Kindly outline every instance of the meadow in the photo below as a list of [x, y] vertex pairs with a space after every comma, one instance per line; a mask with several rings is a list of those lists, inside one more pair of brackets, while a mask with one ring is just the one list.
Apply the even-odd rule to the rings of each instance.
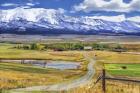
[[[106, 71], [107, 75], [111, 77], [120, 78], [136, 80], [140, 80], [140, 61], [140, 55], [136, 54], [132, 54], [122, 53], [107, 51], [94, 51], [89, 54], [92, 55], [96, 56], [96, 63], [94, 67], [95, 67], [96, 71], [96, 73], [91, 82], [91, 83], [86, 86], [82, 86], [79, 88], [74, 89], [70, 91], [67, 92], [70, 93], [103, 93], [102, 88], [102, 83], [100, 80], [96, 85], [95, 82], [100, 75], [101, 75], [102, 71], [102, 69], [106, 69]], [[106, 80], [106, 93], [140, 93], [140, 83], [118, 81]], [[125, 66], [126, 67], [125, 69], [121, 68]]]
[[13, 49], [14, 44], [0, 44], [0, 58], [7, 59], [26, 59], [45, 60], [63, 60], [67, 62], [68, 61], [81, 62], [81, 66], [79, 69], [73, 70], [62, 70], [45, 68], [37, 67], [27, 64], [12, 63], [0, 62], [0, 89], [5, 89], [20, 88], [29, 86], [40, 85], [46, 85], [58, 83], [63, 82], [67, 82], [82, 76], [86, 73], [86, 67], [87, 63], [86, 60], [83, 59], [83, 55], [79, 52], [75, 51], [75, 52], [70, 51], [66, 52], [67, 51], [61, 52], [43, 51], [29, 50]]
[[[103, 68], [105, 68], [108, 74], [116, 77], [120, 77], [121, 76], [135, 79], [135, 78], [139, 79], [140, 75], [140, 55], [136, 54], [133, 54], [125, 52], [116, 52], [105, 50], [89, 50], [91, 51], [77, 50], [58, 51], [48, 50], [28, 50], [12, 48], [18, 44], [0, 43], [0, 58], [9, 59], [38, 59], [47, 60], [61, 60], [78, 62], [82, 62], [82, 66], [80, 69], [74, 70], [66, 70], [62, 71], [54, 69], [52, 69], [40, 68], [25, 64], [9, 63], [0, 63], [0, 88], [3, 89], [9, 89], [23, 87], [38, 85], [44, 85], [53, 84], [61, 82], [70, 81], [82, 76], [86, 73], [86, 68], [88, 61], [84, 59], [83, 53], [87, 53], [88, 54], [90, 58], [94, 58], [96, 60], [96, 64], [93, 66], [96, 70], [96, 74], [94, 75], [93, 79], [88, 85], [79, 87], [68, 91], [64, 91], [64, 92], [69, 93], [102, 93], [101, 82], [100, 82], [96, 85], [94, 84], [97, 79], [101, 73]], [[107, 93], [140, 93], [140, 85], [138, 84], [128, 82], [112, 81], [107, 81]], [[126, 69], [122, 69], [122, 66], [126, 66]], [[131, 49], [135, 52], [133, 48], [131, 46]], [[45, 93], [43, 92], [38, 92], [41, 93]], [[32, 92], [35, 93], [37, 92]]]
[[121, 76], [127, 76], [137, 78], [135, 77], [140, 77], [140, 64], [107, 64], [106, 63], [105, 68], [109, 74], [113, 75], [114, 76], [118, 76], [116, 77]]
[[77, 70], [78, 71], [71, 70], [67, 70], [63, 71], [54, 69], [41, 68], [32, 66], [30, 65], [26, 65], [14, 63], [0, 63], [0, 89], [4, 90], [6, 89], [21, 88], [25, 87], [39, 85], [37, 86], [42, 85], [47, 85], [52, 84], [69, 81], [79, 77], [83, 75], [84, 73], [83, 71]]
[[38, 59], [42, 60], [40, 59], [45, 60], [58, 60], [73, 61], [81, 61], [81, 60], [83, 57], [80, 52], [64, 51], [61, 52], [57, 51], [43, 51], [31, 50], [17, 49], [13, 47], [17, 45], [15, 44], [10, 44], [4, 43], [0, 43], [0, 58], [7, 59], [36, 59], [40, 60]]

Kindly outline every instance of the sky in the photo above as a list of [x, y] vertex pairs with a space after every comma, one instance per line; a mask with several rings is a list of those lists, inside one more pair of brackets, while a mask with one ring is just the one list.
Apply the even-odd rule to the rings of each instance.
[[140, 0], [0, 0], [0, 10], [4, 10], [13, 9], [18, 7], [29, 8], [38, 8], [55, 9], [60, 9], [66, 12], [64, 13], [68, 15], [79, 16], [107, 16], [107, 17], [111, 16], [115, 16], [124, 17], [122, 16], [129, 17], [135, 17], [135, 20], [140, 20]]

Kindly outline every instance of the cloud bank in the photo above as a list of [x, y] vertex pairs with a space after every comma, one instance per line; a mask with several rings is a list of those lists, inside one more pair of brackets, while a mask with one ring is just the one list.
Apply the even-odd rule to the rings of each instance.
[[13, 6], [18, 6], [18, 4], [10, 3], [3, 3], [5, 4], [1, 4], [0, 6], [4, 7]]
[[127, 20], [136, 22], [140, 22], [140, 16], [133, 16], [135, 17], [131, 17], [127, 18]]
[[119, 15], [117, 16], [91, 16], [91, 18], [96, 19], [100, 19], [108, 21], [117, 22], [121, 22], [126, 20], [126, 19], [125, 15]]
[[[128, 21], [139, 22], [140, 22], [140, 16], [126, 17], [123, 13], [122, 15], [112, 16], [85, 16], [88, 18], [95, 19], [99, 19], [107, 21], [116, 22]], [[84, 17], [84, 16], [83, 15], [83, 17]]]
[[8, 3], [0, 4], [0, 6], [5, 7], [29, 7], [29, 8], [36, 5], [41, 4], [37, 2], [30, 2], [28, 3], [23, 3], [19, 4], [15, 3]]
[[140, 0], [133, 0], [129, 3], [126, 3], [122, 0], [112, 0], [108, 1], [102, 0], [84, 0], [83, 2], [78, 5], [75, 5], [74, 7], [74, 11], [82, 11], [86, 12], [95, 11], [108, 11], [123, 12], [138, 11], [140, 11]]

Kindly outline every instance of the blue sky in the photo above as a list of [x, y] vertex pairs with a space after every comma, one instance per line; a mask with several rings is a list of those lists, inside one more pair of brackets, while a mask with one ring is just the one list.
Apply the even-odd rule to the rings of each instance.
[[101, 16], [107, 16], [124, 15], [129, 17], [132, 16], [140, 16], [140, 0], [0, 0], [0, 9], [3, 10], [8, 9], [12, 9], [17, 7], [21, 7], [36, 8], [56, 9], [61, 8], [65, 10], [68, 15], [80, 16], [83, 15]]

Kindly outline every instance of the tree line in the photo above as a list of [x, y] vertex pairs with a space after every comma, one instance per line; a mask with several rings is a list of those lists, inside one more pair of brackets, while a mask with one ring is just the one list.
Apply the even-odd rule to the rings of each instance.
[[95, 43], [55, 43], [45, 44], [34, 43], [30, 44], [19, 44], [14, 47], [18, 49], [31, 50], [51, 50], [60, 51], [75, 50], [84, 50], [84, 47], [88, 46], [92, 47], [93, 50], [109, 50], [118, 52], [121, 51], [119, 52], [123, 51], [127, 51], [125, 50], [127, 49], [122, 46], [118, 44], [111, 45], [109, 44]]

